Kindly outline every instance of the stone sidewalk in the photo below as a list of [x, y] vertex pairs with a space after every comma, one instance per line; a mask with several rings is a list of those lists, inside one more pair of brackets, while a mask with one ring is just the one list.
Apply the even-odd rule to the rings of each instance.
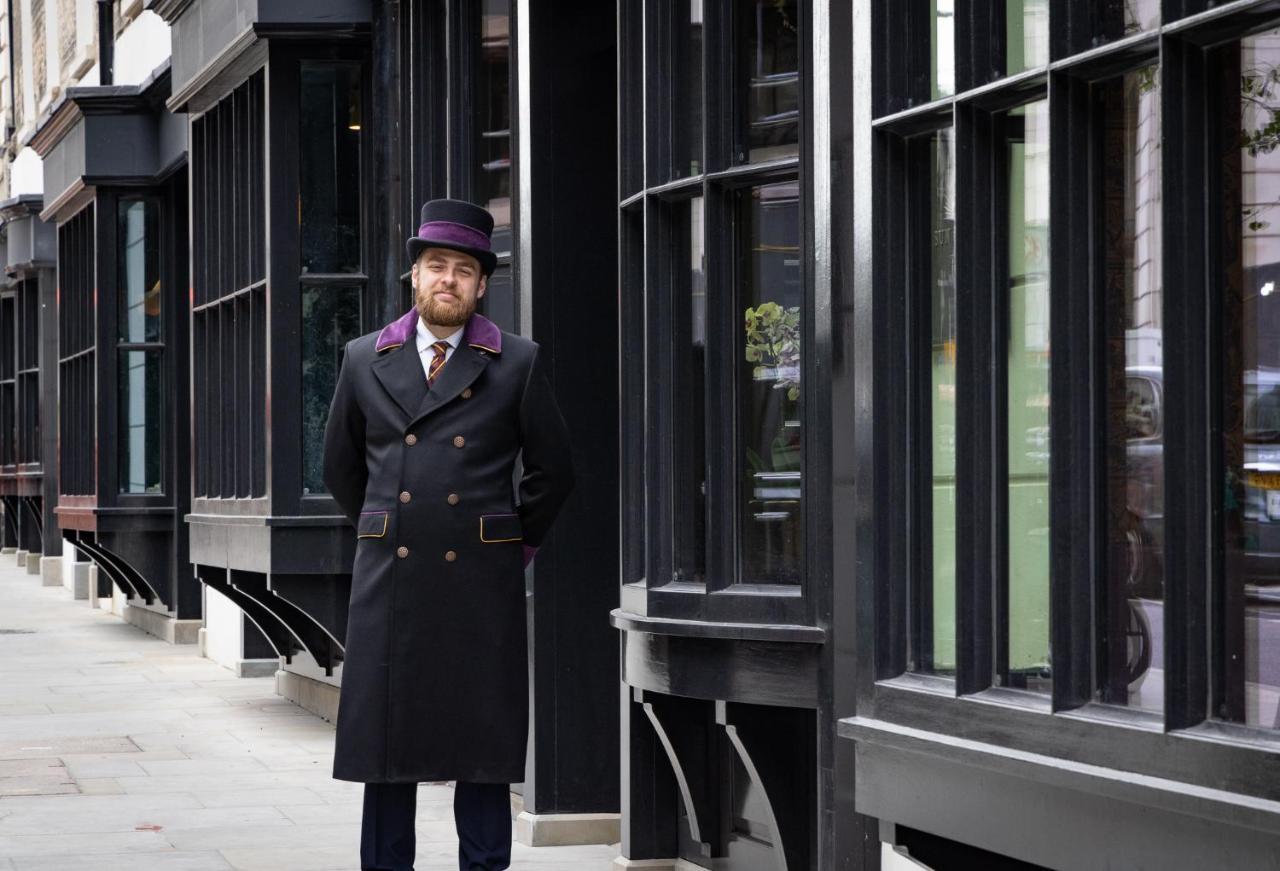
[[[198, 654], [194, 646], [171, 646], [86, 603], [73, 601], [62, 587], [44, 587], [4, 555], [0, 561], [0, 871], [205, 871], [212, 868], [251, 871], [351, 871], [357, 869], [361, 786], [331, 780], [333, 726], [276, 696], [272, 678], [241, 679]], [[451, 788], [425, 784], [419, 788], [418, 871], [453, 871], [457, 866]], [[542, 871], [607, 871], [618, 851], [616, 847], [528, 848], [515, 844], [512, 868]]]

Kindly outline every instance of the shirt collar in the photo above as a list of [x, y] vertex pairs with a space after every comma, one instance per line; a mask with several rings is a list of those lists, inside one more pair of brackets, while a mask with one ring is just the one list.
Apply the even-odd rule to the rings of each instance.
[[[437, 339], [434, 334], [429, 331], [424, 321], [419, 317], [417, 323], [417, 349], [420, 354], [430, 347]], [[450, 344], [455, 351], [460, 344], [462, 335], [465, 329], [465, 325], [443, 340]]]

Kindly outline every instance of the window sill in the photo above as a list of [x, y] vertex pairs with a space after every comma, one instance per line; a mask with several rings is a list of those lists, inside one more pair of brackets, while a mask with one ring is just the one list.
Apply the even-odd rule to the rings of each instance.
[[742, 641], [770, 641], [815, 644], [826, 643], [826, 631], [812, 626], [790, 624], [762, 624], [704, 621], [672, 618], [649, 617], [617, 609], [610, 612], [610, 622], [616, 629], [662, 635]]

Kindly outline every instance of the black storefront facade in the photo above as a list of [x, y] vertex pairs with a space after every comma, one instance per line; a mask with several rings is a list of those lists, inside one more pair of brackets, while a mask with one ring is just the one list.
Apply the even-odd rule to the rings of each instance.
[[622, 645], [623, 867], [789, 868], [972, 867], [1274, 868], [1280, 851], [1278, 652], [1272, 460], [1275, 355], [1273, 226], [1278, 5], [1270, 2], [742, 2], [619, 2], [619, 282], [622, 536], [620, 605], [611, 615]]
[[64, 538], [94, 562], [151, 631], [184, 641], [200, 620], [202, 584], [242, 610], [241, 659], [282, 660], [281, 692], [329, 716], [341, 674], [353, 535], [319, 480], [320, 435], [345, 341], [397, 318], [411, 303], [403, 246], [424, 200], [449, 194], [489, 205], [501, 257], [484, 310], [504, 327], [540, 341], [573, 438], [579, 487], [529, 573], [531, 744], [519, 836], [528, 843], [622, 840], [617, 868], [818, 869], [1021, 867], [1273, 868], [1280, 851], [1280, 297], [1275, 294], [1280, 252], [1280, 4], [1272, 0], [1007, 1], [631, 0], [534, 4], [531, 0], [149, 0], [172, 27], [172, 61], [141, 86], [70, 89], [36, 132], [46, 193], [3, 203], [8, 284], [0, 291], [0, 479], [5, 545], [53, 556]]

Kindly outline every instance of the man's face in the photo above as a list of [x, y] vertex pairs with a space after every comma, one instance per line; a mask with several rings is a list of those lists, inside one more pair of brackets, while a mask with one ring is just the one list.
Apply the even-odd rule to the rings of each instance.
[[415, 307], [422, 318], [429, 324], [447, 327], [462, 327], [475, 311], [478, 300], [484, 295], [487, 283], [477, 259], [465, 253], [442, 248], [425, 248], [413, 265], [411, 275], [415, 296]]

